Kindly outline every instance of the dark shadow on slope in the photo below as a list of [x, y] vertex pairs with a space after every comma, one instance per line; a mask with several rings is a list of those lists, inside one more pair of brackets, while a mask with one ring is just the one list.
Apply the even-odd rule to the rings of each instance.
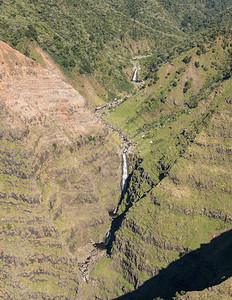
[[[111, 254], [112, 245], [115, 239], [115, 233], [120, 227], [123, 220], [125, 216], [132, 204], [129, 199], [129, 195], [127, 195], [128, 199], [128, 203], [125, 210], [122, 214], [118, 215], [112, 211], [110, 212], [109, 213], [110, 217], [112, 217], [112, 222], [110, 230], [111, 236], [108, 244], [106, 245], [105, 246], [105, 242], [97, 243], [93, 244], [93, 246], [100, 250], [107, 250], [107, 254]], [[126, 180], [125, 183], [124, 187], [121, 193], [120, 199], [118, 204], [118, 208], [119, 207], [127, 191], [132, 174], [130, 174]]]
[[[125, 209], [123, 213], [115, 217], [112, 222], [110, 231], [111, 235], [109, 242], [106, 247], [107, 251], [107, 254], [111, 254], [112, 247], [113, 243], [115, 240], [115, 234], [117, 230], [121, 227], [123, 220], [124, 220], [127, 213], [133, 204], [135, 203], [130, 197], [131, 192], [127, 193], [129, 185], [132, 179], [133, 173], [133, 171], [128, 177], [125, 183], [124, 188], [121, 193], [121, 194], [120, 200], [118, 206], [119, 208], [123, 200], [125, 200], [125, 205], [126, 205]], [[144, 168], [140, 167], [142, 160], [140, 157], [135, 167], [135, 170], [139, 170], [141, 174], [139, 175], [146, 180], [149, 185], [149, 189], [148, 187], [146, 191], [143, 191], [144, 194], [140, 197], [139, 201], [140, 201], [145, 197], [148, 195], [148, 194], [157, 183], [154, 183], [147, 174], [144, 174]], [[126, 195], [127, 199], [123, 199]]]
[[[131, 201], [128, 199], [127, 203], [128, 203], [124, 212], [121, 214], [117, 216], [116, 214], [115, 217], [112, 222], [110, 231], [111, 233], [111, 237], [109, 242], [106, 248], [107, 250], [107, 254], [111, 254], [112, 245], [115, 240], [115, 233], [121, 226], [123, 219], [124, 221], [125, 216], [129, 209], [132, 205]], [[118, 205], [119, 207], [125, 195], [128, 188], [129, 184], [132, 174], [130, 174], [126, 180], [125, 183], [124, 188], [121, 193], [120, 200]], [[129, 198], [129, 195], [126, 196]]]
[[212, 286], [217, 285], [232, 276], [232, 229], [216, 237], [208, 244], [202, 244], [200, 248], [184, 255], [179, 259], [169, 265], [166, 269], [162, 269], [157, 275], [146, 282], [136, 290], [116, 299], [124, 300], [133, 299], [133, 300], [140, 299], [144, 299], [148, 300], [157, 298], [159, 297], [163, 299], [168, 300], [175, 296], [176, 292], [186, 291], [199, 291]]

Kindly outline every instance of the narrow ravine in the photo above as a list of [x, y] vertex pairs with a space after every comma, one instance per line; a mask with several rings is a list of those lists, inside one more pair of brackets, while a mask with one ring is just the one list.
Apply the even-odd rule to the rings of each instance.
[[[136, 152], [136, 142], [130, 140], [129, 136], [120, 130], [119, 127], [113, 125], [105, 121], [102, 116], [109, 113], [111, 109], [115, 109], [125, 101], [132, 96], [139, 90], [140, 90], [143, 83], [141, 80], [140, 85], [135, 85], [137, 89], [120, 99], [116, 99], [109, 103], [105, 103], [101, 105], [96, 106], [93, 110], [94, 113], [101, 121], [108, 130], [115, 133], [120, 138], [121, 142], [121, 148], [123, 148], [122, 159], [122, 167], [121, 188], [121, 192], [116, 208], [109, 214], [112, 218], [111, 226], [104, 239], [103, 242], [93, 244], [94, 248], [89, 254], [84, 261], [79, 263], [79, 268], [81, 272], [83, 282], [91, 284], [89, 275], [89, 270], [90, 266], [95, 264], [100, 258], [104, 258], [107, 252], [108, 255], [111, 251], [112, 244], [115, 238], [115, 233], [119, 227], [125, 215], [126, 211], [118, 216], [118, 210], [123, 199], [127, 191], [131, 174], [128, 174], [128, 153], [132, 154]], [[139, 63], [135, 61], [134, 68], [134, 72], [132, 77], [132, 81], [136, 83], [138, 82], [138, 71], [140, 67]]]
[[107, 108], [107, 109], [116, 107], [118, 106], [128, 99], [131, 95], [132, 94], [128, 94], [126, 95], [122, 98], [118, 99], [115, 99], [114, 101], [107, 103], [105, 103], [101, 105], [97, 105], [94, 109], [93, 111], [96, 115], [101, 116], [101, 114], [98, 115], [97, 113], [102, 110]]
[[[127, 153], [129, 148], [133, 148], [137, 144], [130, 140], [128, 136], [123, 133], [119, 128], [112, 125], [108, 123], [101, 119], [101, 120], [106, 126], [110, 130], [114, 132], [119, 136], [122, 141], [122, 145], [124, 149], [122, 156], [122, 190], [120, 198], [118, 203], [114, 210], [110, 215], [113, 217], [117, 217], [117, 212], [122, 200], [123, 199], [128, 187], [128, 178]], [[106, 103], [102, 105], [95, 107], [94, 112], [98, 117], [102, 116], [102, 111], [109, 111], [109, 108], [115, 108], [121, 104], [129, 98], [133, 94], [130, 94], [121, 99], [116, 99], [110, 103]], [[115, 224], [117, 220], [113, 220], [110, 230], [107, 233], [104, 242], [95, 244], [96, 248], [103, 249], [103, 244], [108, 249], [110, 242], [112, 242], [112, 235], [114, 235], [116, 228]], [[135, 69], [131, 81], [136, 83], [140, 81], [138, 81], [138, 70], [141, 68], [136, 58], [132, 63]], [[141, 56], [142, 59], [147, 56]], [[138, 86], [138, 90], [141, 88]], [[148, 55], [149, 56], [152, 54]]]

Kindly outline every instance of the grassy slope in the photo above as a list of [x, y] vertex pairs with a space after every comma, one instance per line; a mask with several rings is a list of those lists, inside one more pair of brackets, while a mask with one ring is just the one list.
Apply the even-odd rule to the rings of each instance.
[[[105, 293], [111, 298], [123, 293], [119, 290], [123, 287], [124, 293], [130, 289], [128, 283], [136, 287], [140, 285], [146, 280], [157, 274], [158, 270], [167, 266], [179, 258], [180, 253], [198, 248], [202, 242], [208, 242], [213, 234], [231, 227], [230, 186], [231, 179], [228, 167], [230, 146], [231, 148], [229, 128], [231, 123], [230, 107], [231, 87], [231, 79], [227, 80], [222, 83], [206, 84], [215, 76], [221, 72], [221, 67], [228, 57], [228, 47], [224, 50], [220, 39], [214, 44], [208, 46], [207, 52], [199, 57], [195, 54], [197, 49], [193, 49], [162, 67], [158, 73], [160, 78], [154, 86], [147, 87], [119, 106], [116, 110], [105, 117], [128, 133], [138, 143], [139, 151], [138, 155], [143, 159], [141, 165], [153, 180], [157, 182], [161, 179], [160, 175], [166, 176], [149, 194], [141, 199], [141, 195], [150, 189], [145, 179], [139, 179], [134, 171], [128, 193], [135, 202], [127, 213], [121, 227], [117, 233], [112, 252], [112, 261], [108, 261], [107, 267], [107, 274], [111, 268], [116, 282], [110, 286], [104, 274], [104, 269], [98, 273], [93, 273], [93, 277], [98, 276], [103, 281], [101, 295]], [[189, 78], [193, 78], [192, 86], [187, 93], [183, 93], [184, 84]], [[194, 108], [190, 108], [184, 103], [190, 103], [194, 99], [198, 99], [200, 103]], [[181, 61], [185, 55], [192, 55], [192, 61], [187, 65]], [[168, 287], [161, 286], [160, 296], [166, 296], [164, 291]], [[126, 198], [121, 207], [122, 213], [128, 202]], [[200, 67], [196, 68], [193, 64], [196, 60], [200, 62]], [[178, 81], [176, 87], [169, 85], [174, 80]], [[171, 282], [168, 290], [172, 290], [175, 283]], [[124, 282], [120, 279], [123, 272]], [[115, 271], [120, 275], [116, 276]]]
[[[161, 159], [165, 160], [166, 155], [169, 163], [175, 160], [175, 156], [182, 150], [176, 147], [180, 140], [183, 130], [190, 130], [193, 125], [205, 111], [208, 105], [197, 107], [190, 110], [186, 104], [200, 101], [200, 97], [209, 97], [209, 103], [219, 85], [215, 82], [214, 77], [221, 72], [221, 68], [228, 55], [227, 51], [228, 47], [225, 52], [222, 47], [222, 41], [218, 40], [215, 46], [209, 46], [206, 53], [200, 56], [196, 55], [197, 48], [194, 48], [188, 52], [183, 54], [169, 63], [164, 64], [158, 72], [159, 79], [156, 84], [141, 90], [128, 100], [121, 105], [109, 115], [104, 117], [115, 125], [121, 128], [131, 136], [138, 144], [139, 154], [144, 160], [143, 164], [152, 177], [157, 180], [160, 173], [158, 167]], [[187, 81], [193, 77], [192, 85], [188, 93], [183, 93], [183, 89]], [[185, 56], [192, 56], [191, 62], [187, 65], [182, 61]], [[198, 60], [200, 67], [196, 68], [194, 64]], [[177, 86], [173, 86], [174, 81]]]

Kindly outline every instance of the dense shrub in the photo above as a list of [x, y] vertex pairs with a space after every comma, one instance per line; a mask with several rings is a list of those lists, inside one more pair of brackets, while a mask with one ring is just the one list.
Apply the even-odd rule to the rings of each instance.
[[183, 60], [182, 61], [186, 64], [187, 64], [191, 61], [192, 57], [193, 56], [185, 56]]
[[191, 77], [189, 80], [185, 82], [185, 87], [184, 85], [183, 93], [186, 93], [192, 86], [193, 79]]

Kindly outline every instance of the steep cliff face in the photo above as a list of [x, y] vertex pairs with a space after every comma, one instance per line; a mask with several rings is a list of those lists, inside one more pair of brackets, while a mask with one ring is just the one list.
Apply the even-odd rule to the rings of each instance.
[[[139, 200], [128, 212], [121, 228], [116, 235], [112, 256], [121, 267], [121, 271], [134, 288], [138, 288], [145, 280], [154, 277], [154, 281], [139, 294], [134, 296], [140, 299], [146, 295], [163, 298], [168, 299], [175, 295], [175, 291], [201, 289], [218, 283], [216, 279], [231, 276], [231, 261], [229, 251], [225, 254], [220, 250], [216, 254], [211, 252], [203, 254], [199, 260], [198, 256], [181, 261], [179, 265], [172, 268], [168, 267], [170, 263], [198, 248], [202, 242], [206, 243], [217, 232], [231, 228], [232, 221], [231, 208], [231, 192], [230, 188], [231, 176], [228, 166], [231, 149], [228, 143], [231, 134], [225, 129], [231, 122], [229, 105], [227, 101], [230, 93], [219, 96], [223, 101], [213, 115], [209, 124], [196, 138], [188, 148], [183, 157], [178, 159], [178, 161], [165, 178], [150, 192], [148, 196]], [[231, 251], [231, 234], [226, 237]], [[199, 270], [203, 261], [209, 260], [205, 267]], [[159, 273], [160, 269], [167, 267], [166, 271]], [[219, 242], [216, 247], [222, 247]], [[162, 276], [166, 278], [164, 281]]]
[[68, 84], [56, 65], [38, 48], [37, 53], [43, 63], [43, 67], [34, 61], [27, 58], [0, 41], [0, 103], [1, 107], [0, 122], [0, 149], [1, 247], [1, 296], [6, 299], [28, 299], [45, 298], [74, 299], [78, 292], [78, 283], [81, 273], [78, 269], [78, 265], [95, 251], [92, 244], [103, 240], [110, 224], [108, 211], [114, 208], [119, 198], [121, 169], [119, 141], [117, 136], [112, 135], [88, 108], [84, 98]]

